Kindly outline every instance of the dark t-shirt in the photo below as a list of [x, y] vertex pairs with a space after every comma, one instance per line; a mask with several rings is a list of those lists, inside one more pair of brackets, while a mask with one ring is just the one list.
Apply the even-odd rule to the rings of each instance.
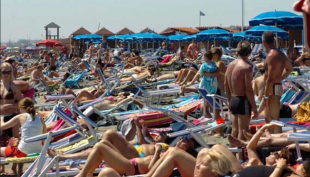
[[[238, 174], [239, 176], [237, 177], [269, 177], [273, 172], [276, 167], [274, 166], [252, 166], [242, 169]], [[287, 170], [283, 170], [281, 177], [288, 173], [290, 173], [288, 174], [292, 173]]]

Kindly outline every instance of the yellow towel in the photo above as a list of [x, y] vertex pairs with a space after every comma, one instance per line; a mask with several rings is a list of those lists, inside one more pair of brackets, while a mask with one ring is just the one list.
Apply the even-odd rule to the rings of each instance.
[[82, 146], [86, 144], [89, 144], [95, 142], [95, 138], [92, 136], [89, 137], [89, 138], [82, 140], [79, 142], [69, 146], [59, 149], [57, 149], [57, 152], [64, 152], [78, 147]]
[[36, 160], [38, 156], [35, 156], [31, 157], [24, 157], [20, 158], [14, 157], [10, 157], [6, 158], [6, 162], [11, 163], [23, 163], [32, 162]]

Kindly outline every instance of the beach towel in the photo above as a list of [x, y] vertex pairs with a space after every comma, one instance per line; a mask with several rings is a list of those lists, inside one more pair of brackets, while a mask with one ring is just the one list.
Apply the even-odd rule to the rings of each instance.
[[132, 128], [132, 119], [128, 119], [124, 121], [121, 127], [121, 131], [123, 136], [126, 136]]
[[161, 64], [169, 62], [171, 58], [171, 55], [169, 55], [165, 57], [164, 60], [163, 60], [160, 62]]
[[297, 112], [296, 117], [297, 121], [309, 121], [310, 119], [310, 102], [304, 102], [300, 104]]
[[34, 97], [35, 92], [35, 88], [30, 88], [30, 89], [26, 91], [26, 92], [22, 94], [23, 98], [29, 97], [27, 98], [33, 99]]

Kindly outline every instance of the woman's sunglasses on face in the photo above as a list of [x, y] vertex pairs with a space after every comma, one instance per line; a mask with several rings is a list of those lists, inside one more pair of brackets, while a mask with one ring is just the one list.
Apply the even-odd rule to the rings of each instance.
[[10, 75], [11, 73], [11, 71], [2, 71], [1, 74], [4, 75]]

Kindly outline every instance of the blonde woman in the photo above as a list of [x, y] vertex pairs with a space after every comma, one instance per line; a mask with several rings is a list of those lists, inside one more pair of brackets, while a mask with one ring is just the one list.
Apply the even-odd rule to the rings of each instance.
[[[10, 120], [15, 116], [17, 115], [18, 111], [18, 104], [17, 104], [22, 98], [22, 94], [19, 88], [13, 81], [14, 80], [13, 71], [11, 64], [5, 62], [1, 64], [0, 71], [1, 76], [0, 91], [0, 108], [1, 118], [0, 116], [1, 121], [6, 122]], [[7, 135], [11, 137], [19, 137], [19, 127], [17, 126], [13, 126], [10, 130], [6, 131]]]
[[[242, 168], [238, 161], [229, 150], [224, 147], [220, 145], [215, 145], [210, 149], [204, 148], [206, 149], [201, 150], [196, 159], [189, 154], [182, 150], [178, 148], [171, 148], [158, 160], [147, 174], [146, 176], [151, 177], [169, 177], [172, 173], [176, 166], [183, 177], [213, 177], [224, 176], [230, 172], [234, 173], [239, 172]], [[101, 171], [98, 177], [121, 177], [113, 169], [108, 168]]]

